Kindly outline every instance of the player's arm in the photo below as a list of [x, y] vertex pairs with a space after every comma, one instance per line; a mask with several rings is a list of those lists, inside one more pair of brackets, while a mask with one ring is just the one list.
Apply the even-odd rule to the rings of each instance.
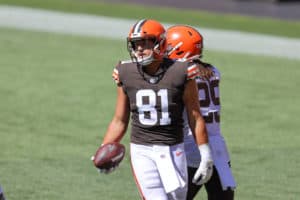
[[[117, 98], [114, 115], [108, 127], [103, 140], [102, 144], [105, 144], [113, 142], [119, 142], [122, 138], [126, 132], [129, 121], [129, 101], [127, 97], [122, 88], [121, 86], [117, 87]], [[97, 167], [99, 172], [107, 174], [110, 173], [115, 170], [116, 167], [118, 166], [119, 162], [114, 162], [114, 164], [111, 164], [110, 167], [100, 168]], [[91, 157], [91, 160], [94, 161], [96, 155]]]
[[200, 185], [206, 183], [210, 178], [212, 174], [213, 166], [213, 161], [210, 148], [208, 142], [208, 137], [204, 119], [201, 114], [200, 110], [197, 86], [195, 80], [188, 80], [184, 92], [183, 98], [187, 112], [190, 127], [193, 133], [194, 137], [199, 149], [201, 156], [201, 161], [199, 166], [193, 178], [193, 183]]
[[197, 86], [195, 80], [188, 80], [184, 91], [184, 95], [183, 98], [187, 112], [189, 121], [189, 125], [193, 133], [196, 143], [199, 145], [208, 143], [208, 138], [204, 120], [202, 116], [200, 111], [200, 107], [198, 97], [198, 91]]
[[126, 132], [128, 126], [130, 113], [129, 102], [127, 95], [126, 95], [121, 86], [117, 86], [117, 98], [114, 115], [108, 127], [106, 132], [102, 143], [104, 144], [112, 142], [119, 142], [122, 138]]

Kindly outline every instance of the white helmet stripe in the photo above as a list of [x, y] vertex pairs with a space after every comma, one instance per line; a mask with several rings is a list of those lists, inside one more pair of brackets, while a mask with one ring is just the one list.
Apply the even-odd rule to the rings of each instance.
[[143, 25], [147, 20], [145, 19], [141, 19], [143, 20], [138, 21], [135, 25], [134, 29], [133, 34], [138, 34], [141, 30], [141, 28]]

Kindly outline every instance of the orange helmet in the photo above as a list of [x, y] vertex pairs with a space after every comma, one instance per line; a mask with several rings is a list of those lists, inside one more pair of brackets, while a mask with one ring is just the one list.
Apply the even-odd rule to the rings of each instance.
[[198, 58], [202, 56], [203, 42], [203, 38], [201, 34], [194, 28], [189, 26], [183, 25], [176, 25], [167, 29], [166, 35], [167, 43], [167, 54], [169, 58], [175, 59], [179, 59]]
[[[165, 54], [166, 49], [165, 34], [165, 30], [163, 26], [158, 22], [154, 20], [150, 19], [143, 19], [141, 20], [140, 20], [131, 27], [127, 40], [127, 47], [131, 57], [133, 59], [142, 65], [147, 65], [152, 63], [155, 59], [159, 59], [163, 57]], [[153, 51], [151, 55], [143, 58], [138, 58], [135, 47], [135, 42], [142, 40], [152, 40], [154, 43]]]

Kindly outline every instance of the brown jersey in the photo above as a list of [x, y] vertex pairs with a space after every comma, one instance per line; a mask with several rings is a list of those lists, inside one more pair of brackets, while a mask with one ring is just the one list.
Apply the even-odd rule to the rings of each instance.
[[129, 99], [131, 115], [131, 142], [138, 144], [155, 144], [174, 145], [183, 141], [183, 121], [182, 114], [184, 106], [183, 99], [183, 93], [186, 82], [190, 79], [194, 79], [198, 74], [198, 68], [194, 65], [190, 63], [174, 61], [169, 59], [164, 59], [164, 60], [156, 74], [154, 76], [150, 76], [144, 72], [135, 62], [121, 62], [114, 68], [113, 77], [118, 85], [122, 87]]

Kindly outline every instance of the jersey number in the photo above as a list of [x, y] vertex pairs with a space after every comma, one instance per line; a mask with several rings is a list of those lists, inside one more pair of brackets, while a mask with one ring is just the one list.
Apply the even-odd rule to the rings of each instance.
[[[219, 97], [217, 97], [215, 92], [215, 88], [218, 88], [219, 82], [219, 80], [213, 80], [208, 83], [202, 82], [198, 83], [198, 87], [199, 91], [201, 89], [204, 91], [205, 95], [205, 99], [200, 100], [200, 106], [203, 107], [209, 107], [211, 102], [211, 100], [214, 105], [220, 105], [220, 101]], [[215, 119], [215, 122], [220, 122], [220, 117], [218, 112], [217, 111], [215, 112], [209, 112], [208, 116], [203, 116], [204, 119], [206, 123], [212, 123]]]
[[[160, 124], [158, 125], [167, 125], [171, 123], [171, 120], [169, 115], [168, 104], [168, 93], [167, 89], [160, 89], [157, 93], [153, 90], [149, 89], [142, 89], [144, 90], [139, 90], [136, 94], [136, 103], [138, 110], [140, 123], [146, 125], [154, 125], [158, 123]], [[158, 98], [159, 97], [160, 97], [161, 107], [161, 115], [159, 119], [158, 113], [156, 109]]]

